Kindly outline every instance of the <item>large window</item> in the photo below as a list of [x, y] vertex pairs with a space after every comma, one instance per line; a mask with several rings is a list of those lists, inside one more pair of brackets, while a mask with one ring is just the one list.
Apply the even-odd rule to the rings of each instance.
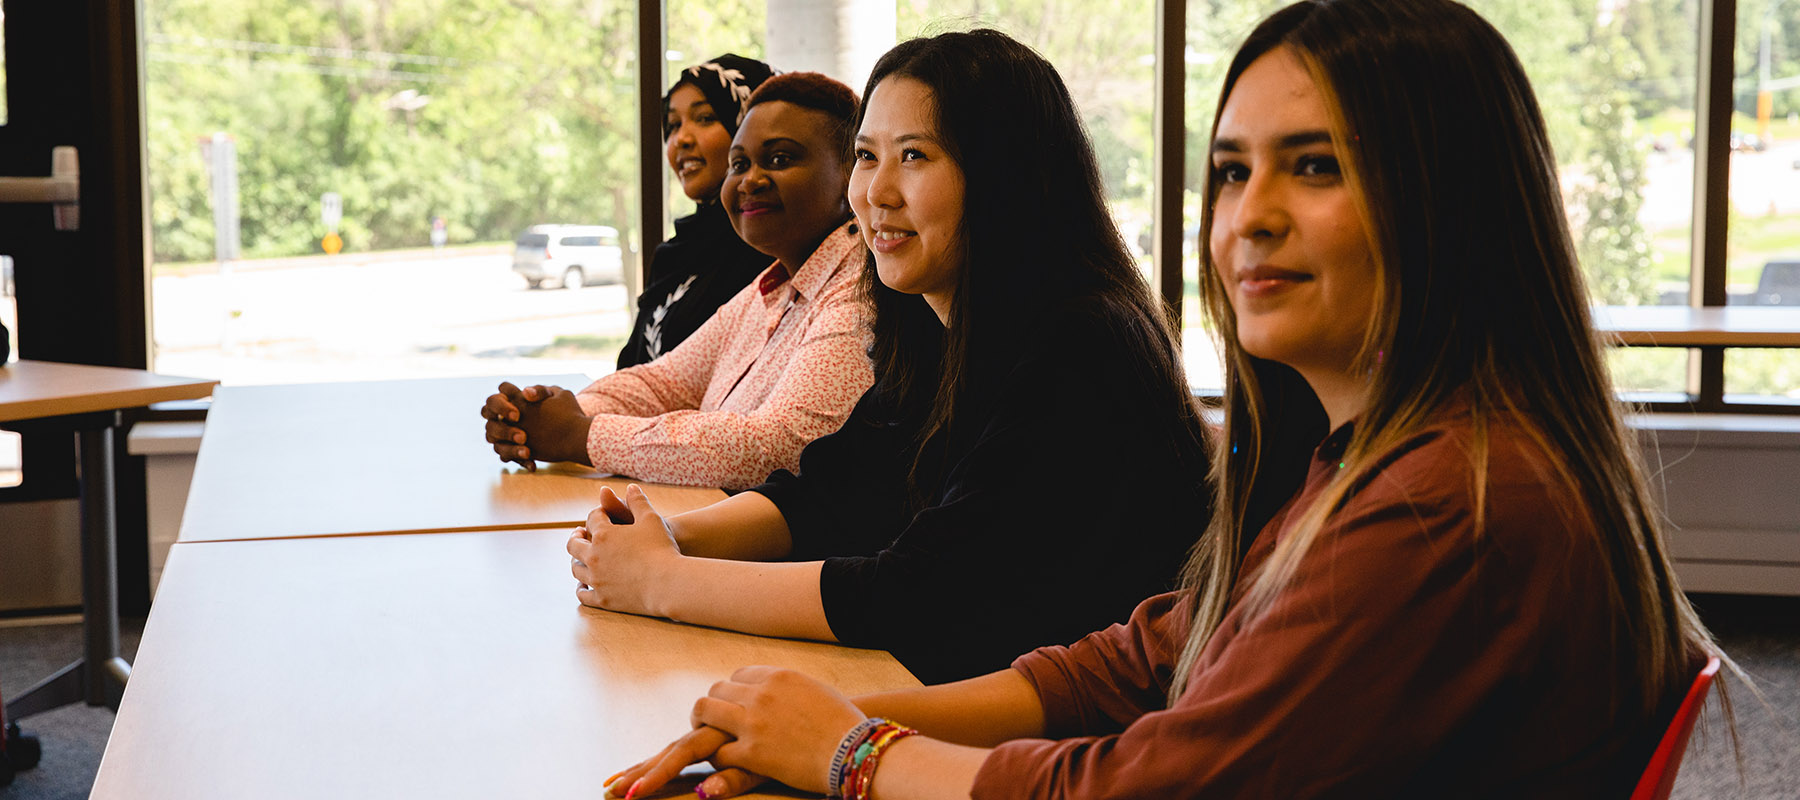
[[[629, 329], [627, 297], [619, 275], [638, 258], [636, 219], [635, 5], [557, 0], [480, 4], [435, 0], [369, 0], [328, 4], [286, 0], [144, 0], [145, 107], [152, 224], [155, 369], [240, 383], [389, 378], [436, 374], [521, 374], [591, 370], [609, 365]], [[607, 227], [621, 237], [614, 245], [522, 254], [514, 242], [534, 226]], [[537, 272], [515, 272], [517, 258]]]
[[[534, 225], [603, 226], [618, 233], [617, 257], [630, 274], [645, 250], [636, 195], [640, 180], [635, 5], [558, 0], [473, 5], [442, 0], [372, 0], [324, 5], [287, 0], [144, 0], [158, 368], [243, 382], [462, 372], [602, 371], [628, 330], [629, 298], [618, 283], [534, 291], [512, 268], [518, 238]], [[1728, 304], [1800, 304], [1800, 184], [1800, 0], [1471, 0], [1510, 40], [1530, 72], [1551, 126], [1572, 226], [1596, 305], [1702, 305], [1693, 287], [1722, 283]], [[1064, 74], [1094, 140], [1115, 217], [1148, 271], [1156, 221], [1154, 105], [1158, 70], [1180, 72], [1185, 86], [1185, 140], [1164, 143], [1185, 152], [1181, 230], [1182, 307], [1190, 379], [1201, 388], [1220, 384], [1216, 354], [1197, 303], [1197, 224], [1206, 139], [1225, 62], [1246, 32], [1281, 0], [1187, 0], [1186, 48], [1179, 65], [1157, 63], [1158, 10], [1153, 0], [1095, 6], [1088, 0], [894, 0], [895, 39], [979, 25], [999, 27], [1043, 52]], [[1649, 399], [1790, 402], [1800, 391], [1792, 350], [1730, 349], [1707, 360], [1679, 348], [1616, 349], [1610, 356], [1619, 390]], [[662, 75], [726, 51], [768, 59], [766, 0], [674, 0], [667, 3]], [[1696, 88], [1715, 78], [1701, 68], [1702, 34], [1716, 9], [1735, 21], [1730, 131], [1711, 131]], [[1729, 180], [1707, 175], [1703, 136], [1730, 141]], [[1696, 195], [1729, 204], [1728, 237], [1696, 217]], [[668, 187], [659, 158], [663, 229], [693, 205]], [[548, 287], [596, 283], [568, 275], [564, 261]], [[1727, 238], [1723, 258], [1692, 256]], [[237, 181], [225, 179], [222, 151], [231, 159]]]

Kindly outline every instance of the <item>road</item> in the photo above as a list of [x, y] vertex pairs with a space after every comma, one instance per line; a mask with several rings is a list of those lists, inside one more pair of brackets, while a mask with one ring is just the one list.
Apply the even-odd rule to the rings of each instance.
[[160, 275], [152, 282], [157, 371], [220, 378], [232, 384], [379, 379], [467, 374], [602, 373], [612, 370], [610, 360], [573, 354], [562, 358], [534, 357], [560, 336], [610, 337], [621, 341], [630, 329], [623, 286], [596, 286], [576, 291], [531, 289], [510, 268], [510, 254], [419, 253], [396, 260], [286, 259], [271, 267], [249, 261], [216, 273]]
[[[1800, 213], [1800, 171], [1793, 167], [1800, 158], [1800, 141], [1777, 142], [1764, 152], [1740, 152], [1731, 154], [1729, 198], [1740, 213], [1760, 215], [1767, 213], [1789, 214]], [[1693, 206], [1693, 152], [1686, 149], [1677, 149], [1667, 153], [1651, 153], [1646, 166], [1646, 190], [1639, 216], [1640, 222], [1651, 231], [1672, 227], [1686, 227], [1691, 223]]]

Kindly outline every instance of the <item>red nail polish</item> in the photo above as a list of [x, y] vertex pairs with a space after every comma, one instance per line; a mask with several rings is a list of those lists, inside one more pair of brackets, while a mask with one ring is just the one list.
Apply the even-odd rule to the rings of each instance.
[[633, 800], [636, 794], [639, 790], [643, 779], [641, 778], [632, 784], [625, 797], [625, 800]]
[[703, 800], [710, 800], [710, 796], [704, 788], [704, 782], [696, 786], [695, 791], [696, 795]]

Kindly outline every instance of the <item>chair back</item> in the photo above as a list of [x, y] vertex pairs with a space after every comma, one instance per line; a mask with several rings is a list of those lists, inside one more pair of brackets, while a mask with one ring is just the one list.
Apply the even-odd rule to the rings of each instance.
[[1721, 665], [1720, 659], [1713, 655], [1698, 674], [1674, 716], [1631, 796], [1631, 800], [1666, 800], [1670, 797], [1678, 770], [1700, 710]]

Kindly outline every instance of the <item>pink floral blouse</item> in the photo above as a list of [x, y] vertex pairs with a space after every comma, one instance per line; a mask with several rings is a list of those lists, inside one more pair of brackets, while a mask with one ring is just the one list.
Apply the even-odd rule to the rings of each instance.
[[855, 286], [866, 253], [852, 222], [831, 233], [793, 276], [777, 261], [729, 301], [681, 345], [656, 360], [604, 376], [576, 394], [583, 411], [594, 416], [586, 447], [596, 469], [655, 482], [742, 489], [756, 485], [775, 469], [797, 469], [801, 450], [814, 439], [837, 430], [871, 383], [868, 316]]

